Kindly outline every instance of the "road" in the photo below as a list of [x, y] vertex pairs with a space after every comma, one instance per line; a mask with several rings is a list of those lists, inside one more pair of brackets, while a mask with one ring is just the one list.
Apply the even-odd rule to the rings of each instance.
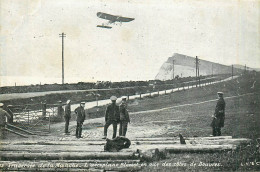
[[[79, 90], [65, 90], [53, 91], [39, 92], [21, 93], [16, 93], [4, 94], [0, 94], [0, 101], [4, 101], [16, 99], [21, 99], [37, 97], [49, 95], [54, 94], [72, 93], [81, 92], [92, 92], [99, 91], [112, 90], [116, 90], [125, 89], [136, 88], [134, 87], [126, 87], [122, 88], [117, 88], [101, 89], [97, 89]], [[187, 83], [192, 83], [195, 81], [191, 81], [189, 82], [184, 82]], [[207, 79], [211, 79], [216, 77], [209, 77], [211, 78], [207, 78]], [[140, 86], [143, 87], [148, 87], [146, 86]], [[165, 84], [168, 85], [170, 84]], [[201, 81], [203, 81], [202, 79]], [[170, 85], [172, 85], [171, 83]]]

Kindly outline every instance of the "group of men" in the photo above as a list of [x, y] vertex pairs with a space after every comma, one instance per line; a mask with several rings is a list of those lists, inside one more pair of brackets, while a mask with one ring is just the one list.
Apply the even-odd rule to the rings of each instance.
[[108, 128], [112, 123], [113, 127], [113, 137], [111, 138], [115, 138], [116, 137], [117, 129], [117, 125], [120, 124], [119, 132], [119, 136], [121, 136], [125, 137], [126, 135], [128, 124], [130, 121], [129, 114], [127, 108], [126, 97], [123, 97], [120, 106], [116, 105], [117, 96], [111, 96], [110, 99], [112, 102], [109, 106], [108, 104], [105, 114], [105, 122], [104, 131], [104, 135], [103, 139], [106, 139], [107, 137], [107, 130]]
[[[128, 124], [130, 121], [129, 114], [127, 108], [127, 98], [124, 96], [120, 105], [118, 106], [116, 103], [117, 97], [115, 96], [111, 96], [110, 99], [112, 103], [108, 105], [105, 113], [105, 118], [104, 135], [103, 139], [107, 139], [107, 130], [108, 128], [112, 123], [113, 127], [113, 138], [117, 137], [116, 136], [118, 123], [120, 125], [119, 130], [119, 136], [125, 137], [126, 135]], [[82, 138], [82, 126], [86, 116], [84, 108], [85, 106], [85, 102], [81, 102], [79, 108], [78, 106], [75, 110], [77, 126], [76, 127], [76, 138]], [[68, 100], [65, 107], [64, 120], [65, 118], [65, 134], [69, 134], [70, 132], [68, 131], [69, 123], [71, 116], [71, 102], [72, 101]]]
[[[127, 99], [126, 97], [122, 97], [122, 101], [119, 107], [116, 103], [117, 97], [115, 96], [111, 96], [110, 99], [112, 103], [108, 105], [105, 113], [105, 118], [104, 135], [103, 139], [107, 139], [107, 132], [108, 128], [112, 123], [113, 127], [113, 134], [112, 139], [116, 138], [117, 128], [118, 124], [120, 124], [119, 131], [119, 136], [125, 137], [126, 135], [128, 124], [130, 121], [129, 114], [127, 108]], [[225, 110], [226, 104], [223, 97], [223, 92], [218, 92], [217, 95], [218, 95], [218, 99], [214, 114], [212, 115], [213, 119], [211, 125], [213, 132], [212, 130], [212, 135], [215, 136], [221, 136], [221, 128], [224, 127], [225, 114]], [[85, 112], [84, 110], [85, 102], [81, 102], [79, 107], [75, 109], [75, 112], [77, 116], [77, 121], [76, 136], [77, 138], [81, 138], [82, 128], [83, 123], [85, 119]], [[67, 107], [68, 103], [67, 101], [67, 104], [65, 108], [65, 117], [68, 111], [69, 113], [65, 119], [65, 133], [69, 132], [68, 131], [68, 123], [70, 116], [70, 108]]]
[[[74, 111], [76, 115], [76, 120], [77, 124], [76, 129], [76, 135], [75, 133], [76, 138], [82, 138], [81, 133], [82, 135], [82, 126], [85, 119], [86, 118], [85, 111], [84, 106], [85, 108], [85, 102], [81, 102], [79, 107], [77, 107]], [[65, 109], [64, 117], [65, 123], [65, 134], [70, 134], [69, 129], [68, 131], [69, 126], [69, 122], [71, 118], [71, 100], [69, 100], [66, 102]]]

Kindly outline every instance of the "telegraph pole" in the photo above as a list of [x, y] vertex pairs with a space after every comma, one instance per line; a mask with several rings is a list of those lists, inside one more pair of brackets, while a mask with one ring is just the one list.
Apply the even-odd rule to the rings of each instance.
[[175, 60], [173, 60], [173, 81], [174, 79], [174, 64]]
[[233, 63], [232, 65], [232, 80], [233, 78]]
[[196, 71], [196, 86], [197, 88], [198, 75], [198, 58], [197, 55], [195, 59]]
[[213, 76], [213, 63], [212, 65], [212, 78]]
[[197, 66], [198, 70], [198, 74], [199, 82], [199, 88], [200, 86], [200, 79], [199, 66], [199, 58], [198, 60], [197, 64], [198, 62], [198, 68]]
[[64, 84], [64, 37], [66, 37], [66, 34], [62, 33], [63, 34], [59, 34], [59, 37], [63, 38], [62, 39], [62, 84]]
[[247, 68], [245, 63], [245, 75], [247, 70], [246, 68]]
[[196, 88], [197, 86], [197, 57], [196, 55], [195, 61], [196, 73]]
[[199, 81], [199, 86], [200, 84], [199, 68], [199, 60], [197, 56], [196, 56], [195, 60], [196, 68], [196, 86], [197, 88], [198, 79]]

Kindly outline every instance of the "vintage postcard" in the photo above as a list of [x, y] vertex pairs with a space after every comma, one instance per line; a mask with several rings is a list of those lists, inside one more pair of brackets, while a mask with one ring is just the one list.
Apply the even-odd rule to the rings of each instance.
[[0, 146], [0, 171], [216, 171], [260, 171], [260, 165], [260, 40], [260, 23], [260, 0], [141, 0], [98, 0], [94, 1], [82, 0], [0, 0]]

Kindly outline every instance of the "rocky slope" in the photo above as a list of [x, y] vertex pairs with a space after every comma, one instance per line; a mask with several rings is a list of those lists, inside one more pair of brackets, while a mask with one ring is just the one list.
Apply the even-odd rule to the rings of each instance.
[[[171, 57], [170, 56], [166, 62], [164, 62], [155, 78], [157, 80], [168, 80], [173, 78], [173, 59], [174, 61], [174, 74], [175, 78], [178, 74], [181, 78], [182, 77], [196, 76], [195, 61], [195, 57], [192, 57], [176, 53]], [[199, 69], [200, 75], [212, 75], [213, 72], [214, 76], [216, 74], [225, 74], [230, 73], [230, 75], [232, 71], [232, 67], [203, 60], [199, 60]], [[235, 74], [243, 72], [243, 69], [239, 69], [234, 67], [233, 73]]]

